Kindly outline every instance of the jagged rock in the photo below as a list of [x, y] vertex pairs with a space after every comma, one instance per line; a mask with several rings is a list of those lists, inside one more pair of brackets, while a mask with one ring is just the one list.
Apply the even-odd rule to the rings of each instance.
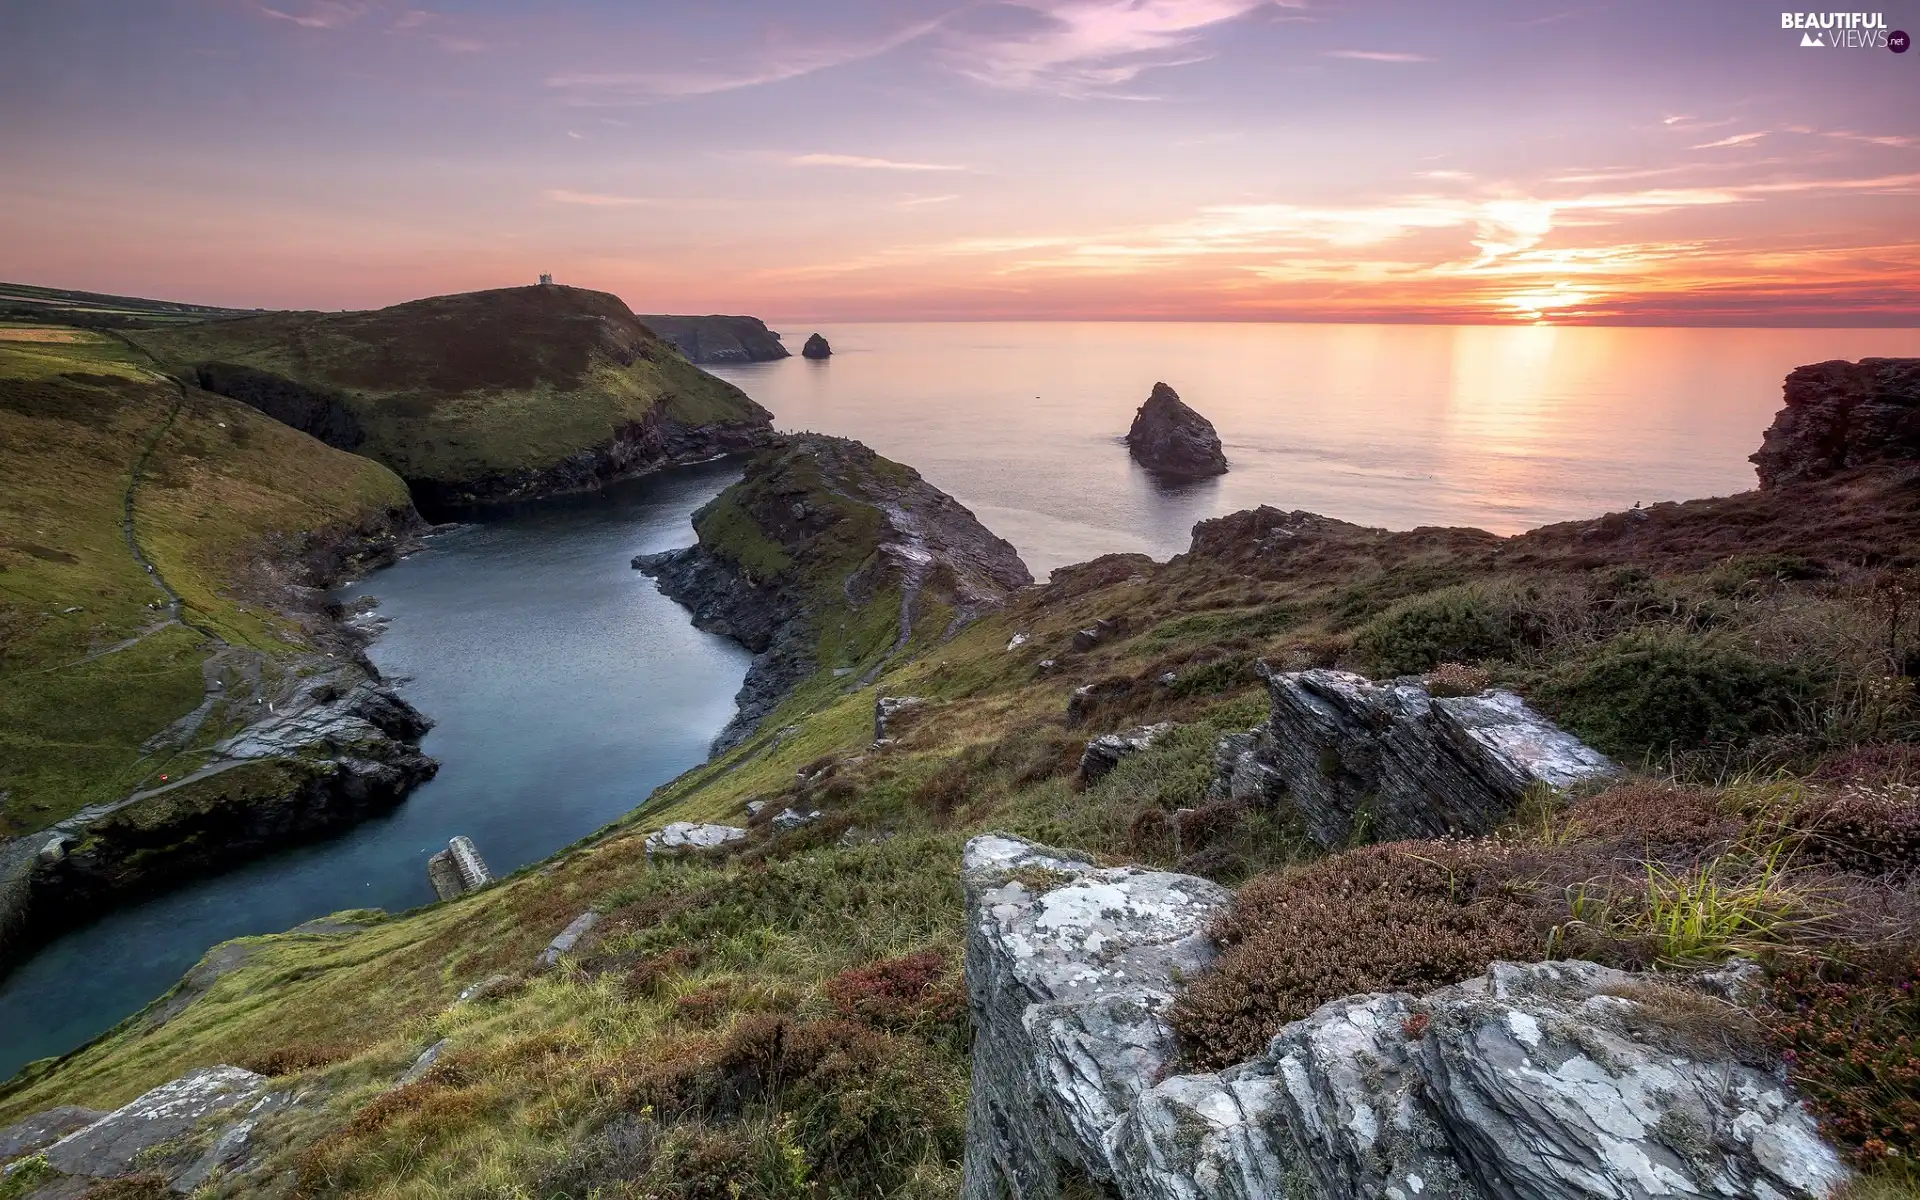
[[1126, 439], [1131, 456], [1143, 466], [1158, 474], [1176, 478], [1199, 478], [1223, 474], [1229, 469], [1217, 432], [1206, 418], [1184, 403], [1173, 389], [1164, 383], [1156, 383], [1147, 401], [1139, 408]]
[[1533, 785], [1564, 789], [1614, 776], [1618, 769], [1606, 758], [1530, 709], [1516, 694], [1495, 689], [1464, 697], [1434, 697], [1415, 679], [1378, 684], [1346, 671], [1314, 669], [1270, 675], [1270, 721], [1247, 735], [1229, 735], [1218, 747], [1213, 797], [1271, 801], [1282, 795], [1302, 816], [1308, 833], [1324, 847], [1348, 846], [1360, 835], [1386, 840], [1491, 832]]
[[1069, 727], [1076, 726], [1086, 721], [1100, 704], [1125, 697], [1132, 692], [1133, 684], [1129, 678], [1111, 678], [1075, 687], [1069, 696], [1064, 718]]
[[239, 1121], [223, 1130], [201, 1158], [190, 1168], [171, 1182], [171, 1190], [180, 1195], [191, 1195], [210, 1180], [218, 1172], [223, 1171], [242, 1161], [251, 1147], [252, 1135], [258, 1124], [254, 1119]]
[[200, 1069], [152, 1090], [47, 1147], [41, 1154], [50, 1166], [64, 1175], [94, 1178], [113, 1178], [156, 1167], [164, 1169], [168, 1163], [152, 1161], [155, 1154], [168, 1158], [182, 1156], [167, 1173], [174, 1178], [192, 1168], [205, 1151], [190, 1145], [190, 1138], [216, 1115], [240, 1111], [255, 1112], [263, 1108], [268, 1081], [264, 1076], [231, 1065]]
[[1029, 639], [1029, 635], [1022, 632], [1017, 632], [1012, 635], [1007, 644], [1006, 650], [1010, 652], [1027, 643]]
[[1095, 1192], [1129, 1200], [1417, 1200], [1641, 1200], [1656, 1196], [1815, 1200], [1832, 1195], [1850, 1175], [1791, 1089], [1776, 1077], [1666, 1022], [1656, 997], [1636, 990], [1635, 977], [1590, 963], [1493, 964], [1486, 976], [1420, 997], [1392, 994], [1342, 998], [1285, 1027], [1262, 1056], [1219, 1073], [1165, 1076], [1177, 1049], [1158, 1013], [1212, 954], [1202, 932], [1228, 899], [1215, 885], [1189, 877], [1124, 869], [1104, 871], [1019, 840], [993, 835], [970, 841], [965, 858], [968, 993], [976, 1032], [963, 1193], [964, 1200], [1050, 1200]]
[[94, 1123], [107, 1115], [104, 1111], [75, 1106], [61, 1106], [35, 1114], [0, 1130], [0, 1163], [8, 1162], [52, 1144], [71, 1133]]
[[804, 813], [787, 807], [771, 819], [770, 824], [776, 829], [782, 831], [790, 831], [798, 829], [819, 819], [823, 814], [820, 810], [812, 810]]
[[579, 942], [599, 921], [599, 912], [590, 909], [573, 920], [562, 932], [553, 939], [537, 958], [536, 967], [544, 969], [554, 966], [562, 956], [571, 952]]
[[1102, 870], [1018, 839], [989, 835], [970, 840], [962, 863], [967, 915], [966, 975], [975, 1036], [963, 1196], [968, 1200], [1061, 1196], [1064, 1171], [1099, 1177], [1102, 1139], [1178, 1055], [1174, 1035], [1159, 1014], [1175, 993], [1174, 979], [1195, 974], [1211, 963], [1214, 952], [1202, 930], [1231, 901], [1227, 891], [1205, 880], [1128, 868]]
[[407, 1086], [422, 1080], [444, 1052], [449, 1040], [442, 1038], [425, 1049], [398, 1079], [397, 1086]]
[[503, 973], [496, 973], [462, 990], [458, 995], [454, 1003], [458, 1005], [472, 1002], [498, 994], [512, 982], [512, 977]]
[[1082, 781], [1091, 784], [1106, 776], [1125, 758], [1148, 748], [1158, 739], [1176, 727], [1172, 722], [1162, 722], [1125, 731], [1102, 735], [1091, 740], [1083, 752], [1079, 768]]
[[1888, 462], [1920, 463], [1920, 358], [1867, 358], [1856, 362], [1836, 360], [1798, 367], [1785, 378], [1783, 407], [1765, 433], [1762, 448], [1752, 455], [1761, 489], [1802, 481], [1823, 479], [1849, 468]]
[[809, 337], [803, 345], [802, 354], [804, 358], [815, 360], [822, 360], [830, 357], [833, 353], [829, 343], [822, 335], [816, 332]]
[[1084, 651], [1089, 650], [1115, 636], [1125, 632], [1125, 621], [1103, 618], [1095, 621], [1093, 625], [1077, 630], [1071, 640], [1071, 648], [1076, 651]]
[[709, 850], [746, 838], [747, 830], [738, 827], [675, 821], [660, 830], [648, 835], [643, 844], [646, 854], [660, 854]]
[[889, 724], [898, 713], [923, 705], [926, 701], [921, 697], [911, 696], [902, 697], [877, 697], [875, 705], [874, 741], [890, 740]]
[[430, 857], [427, 867], [429, 880], [440, 900], [449, 900], [493, 882], [493, 877], [470, 838], [460, 835], [450, 840], [447, 848]]

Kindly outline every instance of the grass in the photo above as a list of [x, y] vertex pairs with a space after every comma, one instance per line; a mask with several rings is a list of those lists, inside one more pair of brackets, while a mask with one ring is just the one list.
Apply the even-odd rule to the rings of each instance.
[[[760, 578], [817, 599], [813, 675], [742, 744], [663, 787], [636, 813], [535, 868], [480, 892], [341, 935], [248, 939], [243, 963], [159, 1024], [152, 1013], [0, 1090], [0, 1122], [59, 1103], [114, 1104], [194, 1066], [233, 1060], [275, 1070], [315, 1101], [260, 1131], [269, 1177], [293, 1171], [309, 1193], [426, 1197], [522, 1195], [942, 1195], [955, 1189], [966, 1083], [965, 1031], [936, 1014], [961, 965], [958, 851], [969, 833], [1005, 829], [1106, 860], [1172, 867], [1240, 885], [1293, 933], [1286, 954], [1251, 973], [1294, 1016], [1346, 989], [1427, 986], [1481, 972], [1488, 957], [1542, 955], [1557, 925], [1569, 950], [1632, 966], [1708, 964], [1729, 952], [1870, 944], [1900, 912], [1893, 880], [1920, 851], [1899, 783], [1843, 803], [1814, 765], [1866, 727], [1882, 742], [1909, 736], [1915, 716], [1897, 694], [1852, 725], [1810, 700], [1695, 757], [1639, 733], [1621, 740], [1629, 765], [1667, 770], [1577, 802], [1538, 794], [1497, 841], [1312, 853], [1283, 816], [1207, 800], [1216, 738], [1259, 721], [1266, 701], [1253, 664], [1369, 666], [1381, 650], [1446, 669], [1462, 689], [1487, 678], [1544, 697], [1551, 679], [1580, 679], [1601, 706], [1635, 694], [1611, 664], [1626, 637], [1658, 638], [1719, 689], [1717, 646], [1801, 671], [1821, 703], [1889, 677], [1920, 631], [1876, 607], [1860, 552], [1919, 544], [1920, 501], [1868, 479], [1820, 495], [1658, 507], [1614, 537], [1604, 520], [1507, 539], [1447, 529], [1395, 534], [1326, 522], [1268, 538], [1288, 514], [1244, 514], [1202, 526], [1199, 551], [1166, 565], [1121, 557], [1067, 570], [950, 636], [941, 597], [924, 597], [912, 640], [895, 655], [900, 595], [888, 589], [852, 605], [840, 583], [872, 553], [874, 508], [807, 476], [804, 466], [701, 514], [701, 535]], [[756, 824], [746, 845], [713, 860], [648, 862], [640, 837], [672, 819], [743, 821], [750, 800], [826, 814], [790, 834]], [[1164, 719], [1181, 727], [1089, 787], [1075, 779], [1079, 750], [1092, 735]], [[555, 971], [530, 971], [541, 946], [588, 906], [604, 914], [596, 933]], [[883, 748], [871, 747], [874, 696], [920, 695]], [[1718, 1011], [1662, 991], [1664, 1020], [1695, 1032]], [[390, 1086], [423, 1047], [445, 1037], [449, 1052], [420, 1085]], [[1273, 1031], [1222, 1017], [1220, 1061]], [[796, 500], [836, 517], [799, 537], [786, 514]], [[1103, 700], [1069, 726], [1073, 689], [1098, 682]], [[1117, 626], [1095, 646], [1075, 648], [1074, 632], [1107, 618]], [[1731, 559], [1727, 527], [1774, 558]], [[462, 987], [504, 974], [485, 999], [453, 1005]], [[1876, 992], [1858, 1001], [1880, 1015], [1899, 1007]]]
[[[193, 745], [149, 752], [148, 740], [201, 703], [209, 630], [238, 646], [275, 659], [298, 654], [307, 642], [301, 628], [272, 606], [299, 564], [278, 540], [306, 531], [362, 526], [408, 504], [404, 484], [375, 463], [334, 451], [231, 401], [181, 390], [138, 364], [139, 354], [108, 335], [75, 330], [76, 342], [0, 345], [0, 473], [8, 482], [0, 504], [0, 696], [0, 836], [38, 830], [87, 804], [118, 798], [141, 782], [192, 764]], [[127, 489], [143, 454], [145, 465], [135, 496], [135, 528], [142, 551], [185, 600], [185, 626], [167, 623], [166, 598], [129, 552], [122, 527]]]
[[410, 480], [457, 484], [520, 471], [547, 469], [585, 449], [604, 445], [620, 430], [658, 411], [689, 424], [764, 421], [764, 414], [737, 389], [697, 369], [647, 333], [616, 296], [566, 287], [531, 287], [432, 298], [365, 313], [278, 312], [229, 320], [136, 331], [127, 335], [177, 373], [190, 374], [199, 364], [224, 363], [254, 368], [319, 391], [340, 394], [367, 437], [357, 448]]

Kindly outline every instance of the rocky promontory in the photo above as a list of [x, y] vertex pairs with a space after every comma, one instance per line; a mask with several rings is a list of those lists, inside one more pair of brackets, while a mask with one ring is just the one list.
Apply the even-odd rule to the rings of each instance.
[[1138, 410], [1126, 439], [1131, 456], [1144, 467], [1160, 475], [1176, 479], [1194, 479], [1223, 474], [1229, 469], [1220, 440], [1211, 422], [1182, 401], [1173, 389], [1162, 382], [1155, 384], [1149, 398]]
[[1752, 456], [1762, 488], [1826, 478], [1852, 468], [1878, 464], [1920, 462], [1920, 358], [1869, 358], [1854, 362], [1835, 360], [1798, 367], [1787, 376], [1784, 387], [1785, 404], [1765, 433], [1763, 447]]
[[759, 318], [735, 315], [685, 316], [650, 314], [637, 318], [657, 335], [671, 343], [691, 362], [697, 364], [727, 364], [772, 361], [791, 356], [777, 335]]
[[803, 345], [802, 356], [812, 360], [821, 360], [831, 357], [833, 352], [830, 345], [823, 335], [814, 332]]
[[[857, 441], [805, 434], [751, 460], [744, 478], [695, 514], [696, 546], [635, 558], [632, 565], [654, 577], [662, 591], [693, 611], [695, 626], [736, 640], [756, 655], [739, 697], [739, 712], [716, 744], [722, 747], [739, 742], [799, 682], [822, 665], [845, 670], [865, 683], [934, 619], [941, 636], [1000, 604], [1009, 592], [1033, 581], [1012, 545], [984, 528], [970, 511], [906, 466], [885, 459]], [[835, 663], [820, 663], [821, 623], [829, 613], [847, 613], [852, 628], [836, 632]]]

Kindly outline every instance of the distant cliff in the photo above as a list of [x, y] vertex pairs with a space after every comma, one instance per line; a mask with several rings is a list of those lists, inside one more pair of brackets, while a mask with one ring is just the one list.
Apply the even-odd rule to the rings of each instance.
[[709, 315], [702, 316], [643, 315], [638, 318], [658, 336], [674, 345], [690, 361], [697, 364], [720, 364], [770, 361], [788, 357], [790, 353], [762, 320], [748, 316]]

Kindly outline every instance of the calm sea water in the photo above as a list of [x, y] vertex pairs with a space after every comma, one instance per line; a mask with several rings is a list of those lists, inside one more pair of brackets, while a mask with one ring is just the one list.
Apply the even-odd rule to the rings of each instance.
[[[1194, 521], [1263, 503], [1392, 527], [1468, 523], [1503, 532], [1652, 501], [1731, 492], [1751, 486], [1750, 454], [1779, 402], [1781, 377], [1796, 364], [1838, 357], [1920, 353], [1920, 331], [1636, 330], [1150, 324], [980, 324], [827, 326], [836, 355], [824, 364], [798, 359], [721, 371], [773, 410], [783, 427], [847, 434], [919, 469], [1016, 544], [1036, 573], [1112, 551], [1181, 552]], [[120, 911], [53, 944], [0, 984], [0, 1077], [35, 1057], [67, 1051], [147, 1003], [218, 940], [280, 929], [346, 907], [404, 908], [430, 900], [423, 863], [450, 835], [468, 833], [500, 873], [540, 858], [634, 807], [656, 785], [697, 762], [726, 719], [746, 665], [743, 651], [690, 629], [686, 615], [627, 565], [632, 554], [689, 542], [688, 514], [735, 477], [737, 468], [712, 466], [487, 516], [354, 589], [378, 595], [392, 624], [371, 655], [438, 724], [424, 743], [443, 771], [392, 814], [332, 840], [271, 857]], [[1219, 427], [1233, 470], [1219, 480], [1169, 489], [1132, 465], [1118, 439], [1156, 380], [1167, 381]]]
[[738, 476], [738, 466], [716, 464], [616, 486], [600, 495], [559, 499], [485, 514], [479, 522], [431, 539], [428, 549], [346, 591], [347, 598], [375, 594], [392, 625], [369, 652], [385, 675], [403, 680], [403, 695], [437, 722], [423, 746], [443, 763], [439, 774], [392, 812], [326, 841], [283, 852], [126, 908], [60, 938], [0, 983], [0, 1079], [32, 1059], [70, 1050], [160, 995], [211, 946], [228, 938], [280, 930], [345, 907], [404, 909], [431, 901], [425, 859], [455, 834], [469, 834], [498, 875], [543, 857], [634, 808], [656, 786], [703, 759], [709, 742], [730, 717], [748, 656], [735, 645], [693, 630], [685, 613], [628, 564], [633, 554], [691, 543], [690, 512]]
[[[1639, 329], [1148, 323], [1004, 323], [822, 326], [836, 353], [823, 363], [799, 359], [716, 370], [772, 409], [782, 427], [849, 435], [917, 468], [1016, 545], [1035, 574], [1110, 551], [1142, 551], [1161, 558], [1184, 550], [1195, 521], [1265, 503], [1390, 528], [1463, 523], [1505, 533], [1648, 502], [1731, 493], [1754, 485], [1749, 455], [1780, 404], [1782, 378], [1793, 366], [1834, 358], [1920, 354], [1920, 330]], [[1232, 469], [1221, 479], [1174, 488], [1158, 487], [1117, 442], [1156, 381], [1165, 381], [1217, 426]], [[813, 330], [796, 324], [782, 329], [793, 347]]]

